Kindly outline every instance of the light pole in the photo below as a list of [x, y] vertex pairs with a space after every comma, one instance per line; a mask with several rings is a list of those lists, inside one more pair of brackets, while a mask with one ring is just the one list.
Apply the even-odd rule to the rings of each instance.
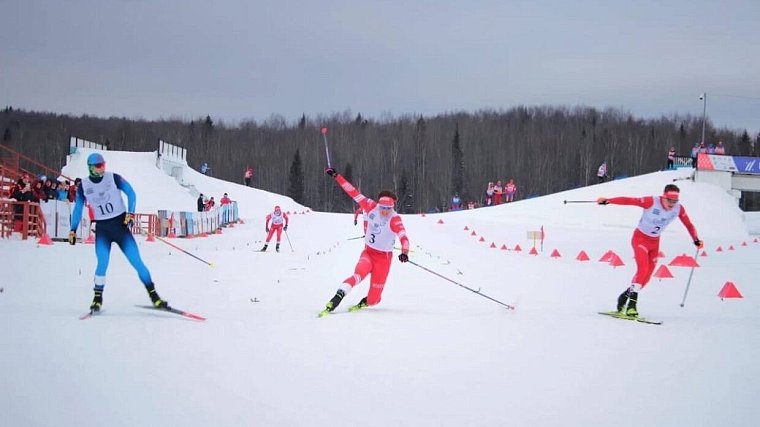
[[702, 134], [701, 143], [704, 144], [705, 142], [706, 117], [706, 105], [707, 95], [708, 94], [704, 93], [700, 96], [699, 100], [703, 100], [703, 105], [702, 130]]

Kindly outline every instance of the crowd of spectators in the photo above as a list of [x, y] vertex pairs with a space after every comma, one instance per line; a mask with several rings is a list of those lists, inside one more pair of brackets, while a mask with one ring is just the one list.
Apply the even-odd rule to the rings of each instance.
[[29, 174], [24, 174], [10, 189], [8, 193], [9, 198], [19, 201], [42, 202], [46, 203], [51, 200], [57, 200], [73, 202], [75, 198], [78, 185], [82, 182], [78, 177], [73, 184], [68, 180], [61, 181], [43, 176], [32, 179]]

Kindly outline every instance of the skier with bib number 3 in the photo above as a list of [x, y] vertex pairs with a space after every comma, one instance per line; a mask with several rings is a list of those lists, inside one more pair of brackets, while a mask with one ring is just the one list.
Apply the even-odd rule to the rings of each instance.
[[[130, 230], [134, 220], [133, 215], [136, 205], [136, 195], [130, 184], [118, 174], [105, 171], [106, 164], [102, 154], [92, 152], [87, 159], [89, 177], [83, 180], [77, 189], [68, 242], [72, 245], [76, 245], [76, 230], [81, 219], [85, 202], [93, 206], [94, 220], [97, 224], [95, 231], [95, 248], [97, 263], [94, 278], [94, 297], [90, 307], [91, 313], [100, 311], [103, 301], [103, 292], [106, 282], [106, 273], [110, 259], [111, 243], [117, 243], [129, 262], [136, 270], [155, 308], [169, 309], [168, 303], [160, 298], [155, 289], [150, 273], [141, 258], [138, 247]], [[126, 206], [120, 192], [126, 194], [128, 201]]]
[[659, 252], [660, 236], [663, 231], [676, 217], [683, 223], [691, 237], [695, 246], [699, 249], [703, 248], [703, 242], [698, 237], [697, 231], [679, 200], [680, 189], [676, 185], [667, 184], [661, 196], [631, 197], [598, 198], [596, 202], [600, 205], [605, 205], [609, 204], [638, 206], [644, 209], [638, 225], [634, 231], [631, 242], [633, 248], [637, 270], [630, 285], [618, 298], [617, 305], [617, 315], [635, 318], [638, 317], [637, 304], [638, 294], [648, 283], [655, 268]]
[[356, 305], [351, 307], [348, 311], [355, 311], [365, 307], [377, 305], [380, 300], [391, 265], [393, 247], [397, 237], [401, 243], [401, 254], [397, 257], [402, 264], [408, 261], [409, 243], [401, 217], [396, 213], [394, 208], [397, 197], [390, 191], [381, 191], [377, 201], [367, 198], [333, 168], [327, 168], [325, 173], [334, 178], [344, 191], [364, 210], [367, 221], [367, 228], [365, 236], [365, 246], [356, 265], [354, 273], [343, 281], [336, 292], [335, 296], [327, 303], [325, 309], [320, 313], [321, 317], [333, 311], [347, 294], [366, 277], [370, 274], [370, 288], [367, 295]]

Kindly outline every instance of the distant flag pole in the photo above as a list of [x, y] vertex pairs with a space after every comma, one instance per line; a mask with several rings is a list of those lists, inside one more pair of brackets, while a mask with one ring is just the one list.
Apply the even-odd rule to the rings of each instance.
[[321, 133], [323, 137], [323, 141], [324, 143], [326, 156], [327, 164], [328, 168], [332, 168], [331, 163], [328, 146], [327, 139], [326, 135], [328, 130], [326, 126], [321, 128]]
[[543, 252], [543, 246], [545, 235], [544, 230], [544, 226], [542, 225], [540, 230], [541, 234], [540, 236], [541, 242], [541, 252]]

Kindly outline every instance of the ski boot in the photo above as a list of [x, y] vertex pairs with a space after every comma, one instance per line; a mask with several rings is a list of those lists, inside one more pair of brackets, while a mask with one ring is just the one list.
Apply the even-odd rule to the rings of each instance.
[[265, 252], [267, 250], [268, 246], [268, 244], [265, 244], [261, 250], [260, 248], [260, 252]]
[[368, 307], [367, 301], [367, 297], [363, 297], [359, 303], [349, 308], [349, 312], [354, 312], [366, 307]]
[[90, 306], [90, 311], [93, 312], [99, 312], [101, 308], [103, 302], [102, 293], [103, 293], [102, 289], [97, 291], [97, 288], [94, 292], [94, 295], [93, 300]]
[[276, 247], [275, 248], [276, 252], [279, 252], [280, 250], [280, 243], [276, 243]]
[[322, 317], [330, 313], [335, 310], [342, 300], [345, 295], [345, 293], [343, 290], [339, 289], [330, 301], [326, 305], [324, 311], [320, 312], [319, 317]]
[[165, 309], [169, 308], [168, 303], [160, 298], [155, 289], [153, 283], [145, 287], [147, 291], [154, 307], [160, 309]]
[[617, 306], [617, 312], [620, 314], [624, 314], [624, 308], [630, 296], [630, 291], [631, 290], [627, 289], [618, 297]]
[[628, 304], [626, 312], [625, 311], [626, 316], [631, 317], [638, 317], [637, 306], [636, 308], [638, 293], [636, 292], [630, 292]]

